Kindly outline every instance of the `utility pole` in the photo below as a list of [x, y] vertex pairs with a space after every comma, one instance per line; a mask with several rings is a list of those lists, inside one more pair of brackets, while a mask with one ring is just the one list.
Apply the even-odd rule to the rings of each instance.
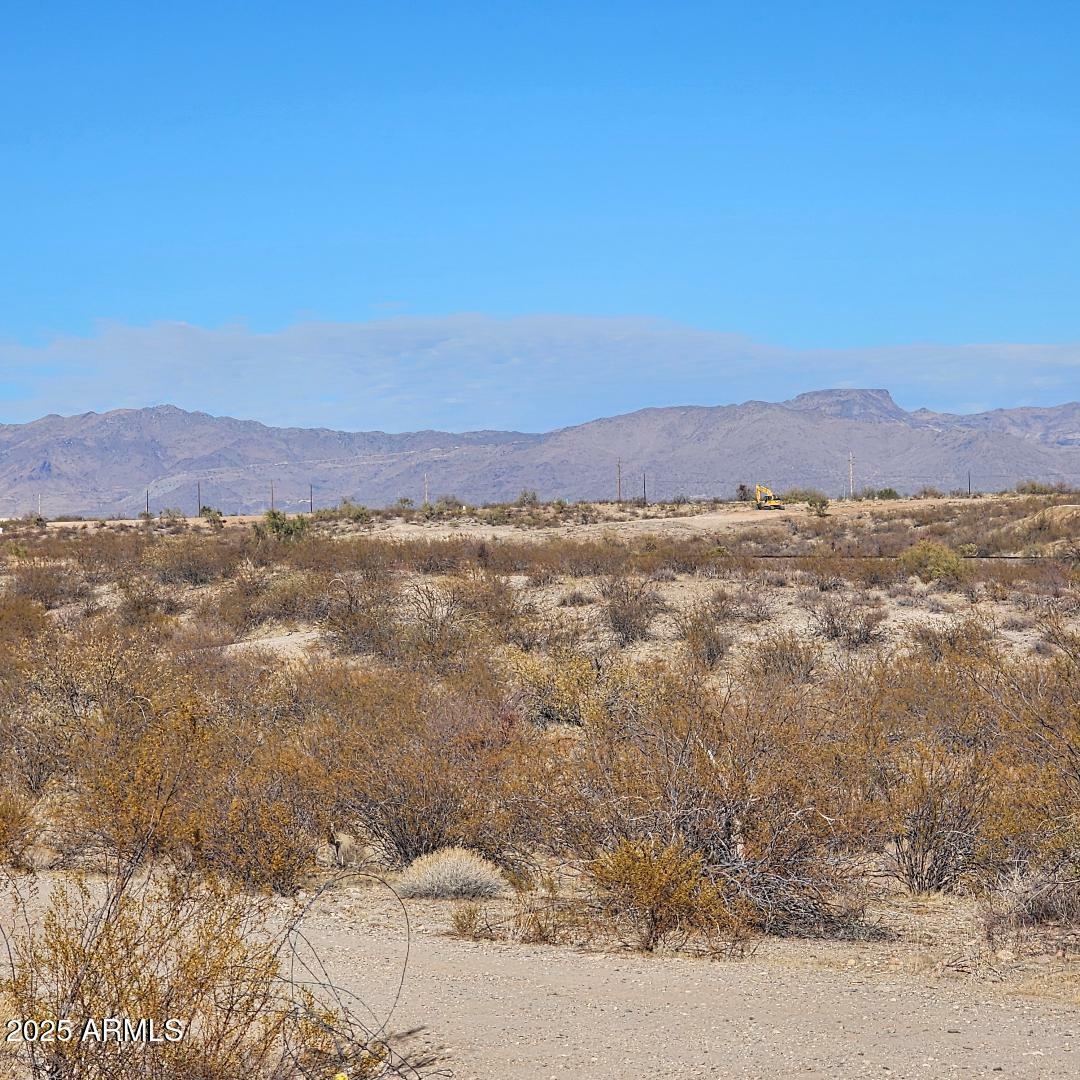
[[201, 516], [203, 506], [201, 494], [201, 480], [197, 482], [197, 516]]
[[643, 470], [643, 506], [648, 504], [647, 503], [646, 472]]
[[621, 457], [617, 461], [617, 502], [622, 503], [622, 490], [621, 467]]
[[429, 494], [428, 475], [425, 471], [423, 475], [423, 505], [426, 506], [429, 504]]
[[971, 474], [969, 469], [967, 476], [967, 493], [970, 498], [972, 493], [971, 484]]
[[309, 513], [313, 516], [313, 485], [309, 483]]
[[853, 471], [854, 459], [853, 453], [849, 451], [848, 463], [849, 467], [849, 498], [854, 499], [854, 475]]
[[145, 510], [146, 516], [148, 519], [150, 515], [149, 506], [149, 492], [147, 488], [145, 495]]
[[274, 483], [272, 479], [270, 482], [270, 508], [272, 512], [275, 508], [274, 491]]

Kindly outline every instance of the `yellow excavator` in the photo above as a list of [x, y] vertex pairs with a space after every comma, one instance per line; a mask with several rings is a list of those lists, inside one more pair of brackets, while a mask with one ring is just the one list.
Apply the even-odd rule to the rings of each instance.
[[769, 487], [758, 484], [755, 488], [755, 504], [757, 509], [784, 509], [785, 505], [773, 492]]

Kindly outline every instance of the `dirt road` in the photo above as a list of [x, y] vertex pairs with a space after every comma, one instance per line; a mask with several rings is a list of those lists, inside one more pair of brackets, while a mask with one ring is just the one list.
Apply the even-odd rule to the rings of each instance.
[[[442, 934], [445, 914], [430, 913], [415, 924], [404, 991], [389, 1025], [395, 1031], [419, 1030], [403, 1044], [442, 1052], [442, 1066], [457, 1080], [666, 1080], [896, 1077], [941, 1079], [965, 1077], [1071, 1078], [1080, 1075], [1080, 1007], [1010, 997], [988, 985], [923, 976], [839, 972], [773, 956], [731, 961], [586, 952], [560, 947], [461, 941]], [[393, 912], [341, 908], [313, 914], [307, 928], [333, 975], [383, 1017], [393, 997], [404, 953], [405, 938]]]

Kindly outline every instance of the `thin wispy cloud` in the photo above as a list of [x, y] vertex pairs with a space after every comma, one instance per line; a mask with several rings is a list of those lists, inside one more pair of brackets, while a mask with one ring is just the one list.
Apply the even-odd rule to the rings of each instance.
[[902, 405], [954, 411], [1033, 404], [1048, 405], [1076, 398], [1080, 387], [1080, 344], [924, 344], [839, 350], [798, 350], [659, 320], [548, 315], [505, 318], [466, 314], [444, 317], [397, 317], [361, 323], [301, 323], [270, 334], [239, 326], [208, 328], [180, 322], [139, 326], [105, 323], [87, 337], [60, 337], [40, 345], [0, 343], [0, 421], [23, 422], [51, 412], [71, 413], [169, 402], [185, 408], [258, 419], [272, 424], [382, 430], [501, 428], [544, 430], [639, 408], [678, 404], [726, 404], [754, 398], [780, 400], [806, 390], [835, 386], [888, 387]]

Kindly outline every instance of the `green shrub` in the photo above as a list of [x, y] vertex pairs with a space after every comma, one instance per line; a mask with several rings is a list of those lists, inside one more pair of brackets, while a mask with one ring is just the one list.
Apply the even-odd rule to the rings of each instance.
[[939, 582], [950, 585], [960, 584], [967, 575], [967, 569], [961, 556], [947, 545], [924, 539], [901, 554], [900, 561], [906, 573], [915, 575], [925, 582]]

